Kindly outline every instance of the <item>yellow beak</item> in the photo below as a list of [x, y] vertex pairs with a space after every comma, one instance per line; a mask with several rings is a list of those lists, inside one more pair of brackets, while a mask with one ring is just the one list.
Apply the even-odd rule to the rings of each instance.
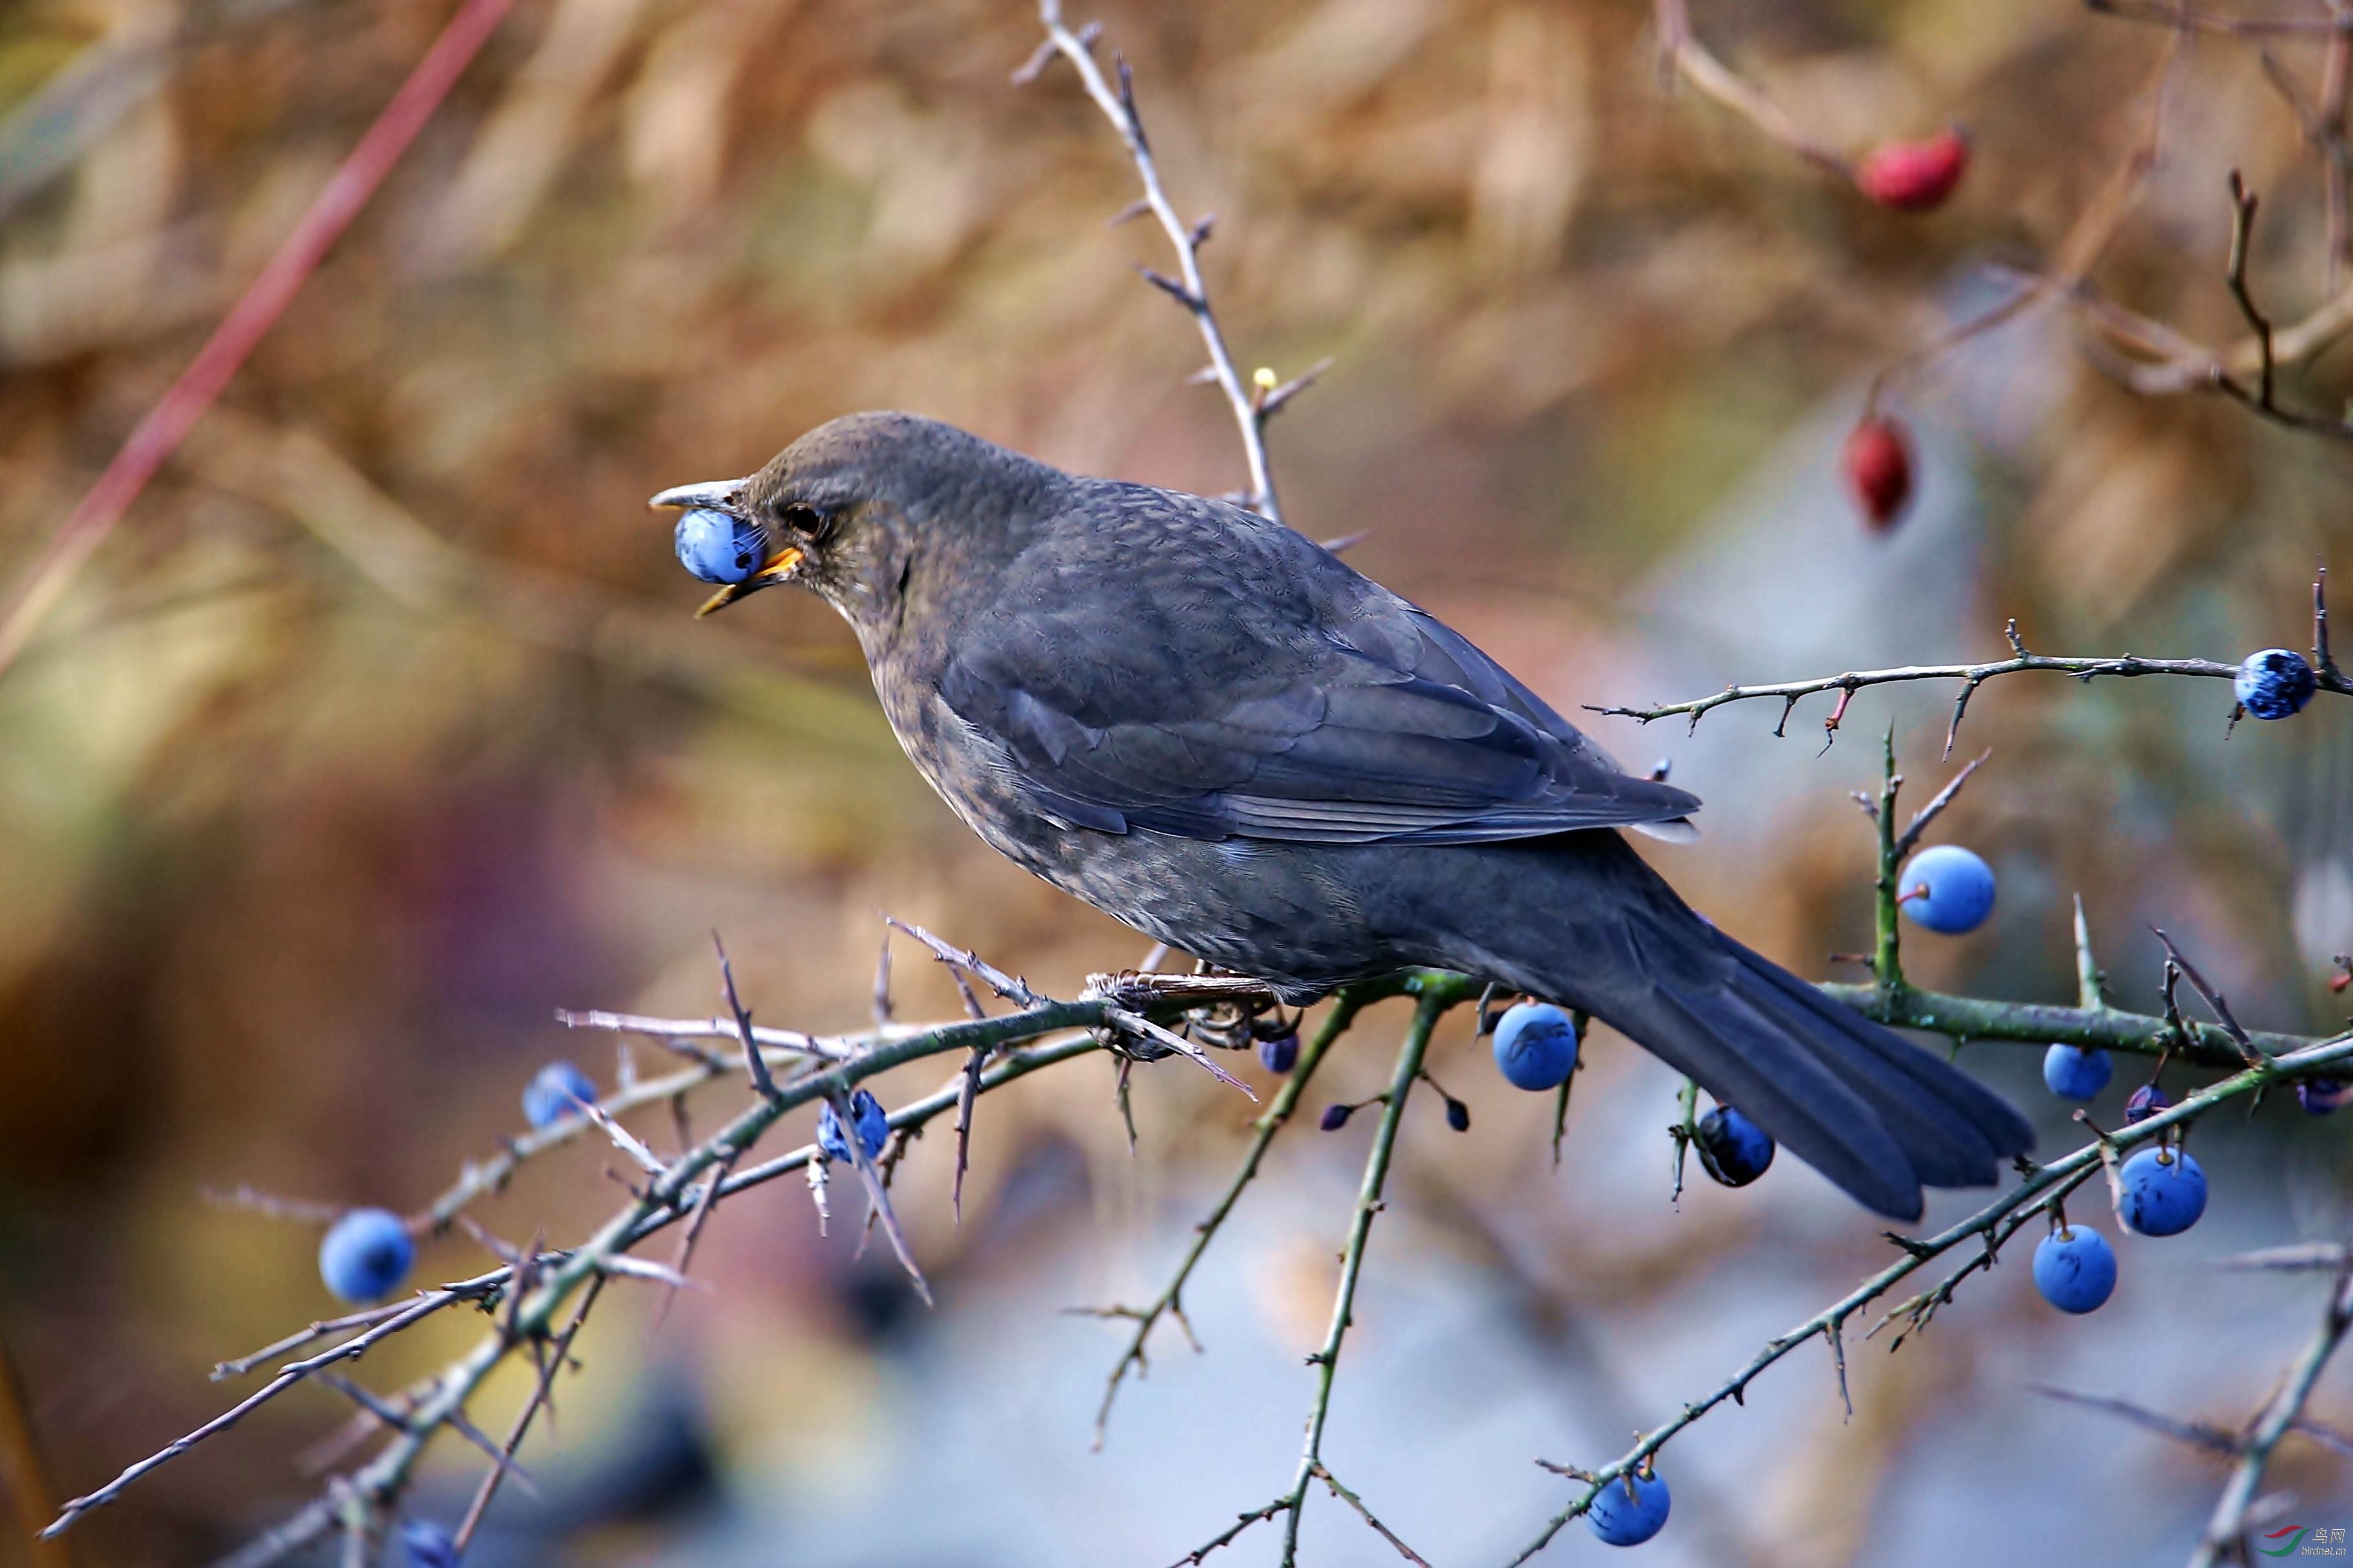
[[750, 594], [790, 580], [804, 557], [804, 552], [797, 546], [786, 545], [774, 553], [758, 571], [742, 582], [724, 585], [695, 611], [695, 618], [702, 618]]

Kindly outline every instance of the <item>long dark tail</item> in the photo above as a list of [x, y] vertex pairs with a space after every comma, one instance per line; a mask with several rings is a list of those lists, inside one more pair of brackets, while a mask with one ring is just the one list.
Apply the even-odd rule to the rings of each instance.
[[2004, 1161], [2033, 1147], [2032, 1128], [2008, 1102], [1947, 1062], [1844, 1007], [1703, 921], [1613, 833], [1588, 833], [1483, 851], [1484, 869], [1504, 879], [1466, 923], [1487, 968], [1506, 983], [1588, 1010], [1746, 1114], [1782, 1144], [1873, 1210], [1903, 1220], [1920, 1215], [1923, 1186], [1976, 1186], [1997, 1182]]

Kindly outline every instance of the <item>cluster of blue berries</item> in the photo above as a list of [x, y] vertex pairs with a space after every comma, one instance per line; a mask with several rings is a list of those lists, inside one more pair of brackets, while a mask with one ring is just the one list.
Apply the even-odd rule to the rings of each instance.
[[[2168, 1237], [2188, 1230], [2204, 1212], [2208, 1183], [2195, 1159], [2173, 1144], [2169, 1135], [2158, 1147], [2143, 1149], [2126, 1159], [2117, 1175], [2122, 1195], [2117, 1212], [2126, 1227], [2141, 1236]], [[2036, 1247], [2032, 1273], [2037, 1289], [2051, 1304], [2071, 1313], [2090, 1312], [2104, 1304], [2115, 1289], [2118, 1264], [2109, 1242], [2095, 1230], [2062, 1223]], [[2042, 1061], [2044, 1081], [2052, 1093], [2066, 1100], [2089, 1102], [2108, 1085], [2115, 1067], [2107, 1051], [2054, 1043]], [[2152, 1081], [2134, 1089], [2124, 1105], [2126, 1124], [2137, 1124], [2169, 1108], [2173, 1102], [2161, 1088]]]
[[[2207, 1180], [2194, 1157], [2168, 1142], [2138, 1151], [2125, 1161], [2117, 1175], [2122, 1195], [2117, 1212], [2127, 1229], [2154, 1238], [2179, 1235], [2191, 1227], [2203, 1214], [2208, 1198]], [[2087, 1313], [2106, 1303], [2117, 1280], [2117, 1258], [2108, 1241], [2095, 1230], [2062, 1222], [2036, 1247], [2031, 1275], [2038, 1290], [2052, 1306], [2069, 1313]], [[2137, 1121], [2165, 1108], [2163, 1092], [2150, 1086], [2134, 1097], [2148, 1096]]]

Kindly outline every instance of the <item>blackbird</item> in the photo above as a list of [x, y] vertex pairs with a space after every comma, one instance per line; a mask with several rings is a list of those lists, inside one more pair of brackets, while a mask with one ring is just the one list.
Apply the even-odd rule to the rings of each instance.
[[[942, 423], [900, 413], [864, 413], [820, 426], [748, 478], [670, 489], [651, 504], [682, 510], [681, 555], [722, 586], [702, 614], [786, 581], [811, 588], [849, 622], [902, 747], [950, 806], [988, 844], [1036, 875], [1173, 948], [1270, 983], [1292, 1002], [1412, 965], [1462, 971], [1599, 1016], [1747, 1116], [1867, 1207], [1895, 1218], [1917, 1218], [1927, 1186], [1989, 1184], [2033, 1136], [2016, 1110], [1959, 1070], [1831, 1001], [1697, 916], [1634, 851], [1620, 829], [1688, 838], [1697, 797], [1666, 783], [1632, 775], [1467, 638], [1290, 529], [1229, 503], [1147, 486], [1073, 476]], [[689, 551], [691, 526], [732, 534], [732, 548]]]

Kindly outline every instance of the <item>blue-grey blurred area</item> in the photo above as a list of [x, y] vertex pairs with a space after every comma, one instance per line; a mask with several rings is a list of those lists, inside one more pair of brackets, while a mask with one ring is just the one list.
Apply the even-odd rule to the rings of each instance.
[[[317, 1226], [205, 1200], [249, 1184], [307, 1204], [418, 1209], [521, 1125], [519, 1095], [559, 1055], [609, 1084], [616, 1042], [553, 1022], [559, 1007], [709, 1015], [712, 931], [764, 1023], [839, 1030], [868, 1018], [882, 910], [975, 945], [1047, 990], [1134, 963], [1145, 943], [974, 843], [897, 750], [847, 633], [811, 601], [780, 593], [706, 621], [646, 496], [674, 483], [746, 471], [808, 426], [863, 406], [951, 419], [1073, 468], [1215, 492], [1244, 470], [1189, 321], [1134, 266], [1167, 266], [1149, 221], [1107, 227], [1134, 173], [1062, 68], [1017, 89], [1036, 38], [1024, 0], [522, 0], [404, 163], [0, 681], [0, 1343], [51, 1496], [88, 1489], [251, 1385], [208, 1383], [214, 1363], [336, 1310], [314, 1273]], [[1861, 691], [1832, 738], [1831, 696], [1647, 727], [1580, 710], [1699, 696], [1732, 683], [2037, 651], [2236, 658], [2309, 642], [2312, 571], [2353, 578], [2353, 451], [2268, 424], [2219, 396], [2137, 397], [2089, 363], [2062, 300], [1918, 363], [1881, 403], [1910, 427], [1917, 495], [1891, 530], [1874, 531], [1842, 491], [1840, 449], [1874, 375], [2011, 294], [2130, 156], [2146, 124], [2165, 32], [2042, 0], [1696, 5], [1695, 24], [1831, 145], [1859, 150], [1965, 121], [1971, 166], [1933, 214], [1876, 209], [1690, 90], [1662, 89], [1647, 7], [1537, 0], [1114, 1], [1103, 9], [1177, 202], [1218, 216], [1203, 265], [1244, 372], [1335, 363], [1269, 435], [1289, 516], [1520, 672], [1630, 767], [1664, 763], [1707, 803], [1692, 844], [1654, 858], [1700, 909], [1805, 974], [1852, 980], [1868, 941], [1874, 784], [1892, 722], [1908, 806], [1992, 753], [1934, 834], [1987, 857], [2000, 882], [1992, 921], [1968, 937], [1909, 936], [1905, 959], [1923, 984], [2045, 1001], [2073, 1000], [2072, 899], [2122, 1005], [2156, 1006], [2162, 926], [2253, 1026], [2337, 1027], [2337, 955], [2353, 952], [2353, 705], [2326, 695], [2297, 720], [2232, 728], [2222, 682], [2022, 676], [1988, 683], [1944, 757], [1952, 682]], [[1063, 1310], [1156, 1295], [1243, 1150], [1254, 1107], [1180, 1061], [1138, 1069], [1131, 1153], [1107, 1059], [1079, 1060], [980, 1104], [960, 1226], [944, 1124], [913, 1147], [894, 1187], [937, 1309], [914, 1301], [880, 1240], [858, 1253], [859, 1194], [839, 1183], [829, 1237], [797, 1179], [723, 1205], [659, 1326], [659, 1289], [617, 1284], [467, 1562], [976, 1568], [1171, 1563], [1289, 1484], [1369, 1136], [1368, 1115], [1329, 1135], [1313, 1115], [1380, 1090], [1404, 1015], [1373, 1013], [1311, 1094], [1185, 1294], [1198, 1354], [1173, 1326], [1120, 1392], [1102, 1453], [1091, 1450], [1124, 1325]], [[1796, 1163], [1670, 1201], [1675, 1079], [1605, 1030], [1579, 1079], [1556, 1171], [1546, 1098], [1503, 1084], [1464, 1016], [1450, 1018], [1430, 1060], [1472, 1128], [1450, 1132], [1434, 1095], [1418, 1098], [1382, 1213], [1331, 1406], [1335, 1470], [1407, 1542], [1439, 1564], [1503, 1563], [1572, 1494], [1531, 1460], [1594, 1465], [1896, 1256], [1872, 1220]], [[2212, 1455], [2033, 1392], [2039, 1384], [2234, 1427], [2264, 1398], [2320, 1310], [2314, 1281], [2213, 1266], [2247, 1247], [2353, 1236], [2345, 1117], [2306, 1117], [2288, 1096], [2211, 1119], [2196, 1134], [2209, 1215], [2189, 1235], [2122, 1239], [2116, 1299], [2080, 1321], [2030, 1288], [2026, 1233], [1891, 1355], [1892, 1331], [1846, 1341], [1851, 1416], [1824, 1345], [1800, 1348], [1678, 1439], [1663, 1458], [1674, 1517], [1645, 1563], [1811, 1566], [2179, 1560], [2224, 1467]], [[15, 580], [406, 74], [451, 10], [448, 0], [32, 0], [0, 7], [0, 584]], [[2203, 37], [2169, 81], [2165, 142], [2138, 203], [2093, 267], [2093, 285], [2201, 342], [2235, 342], [2243, 324], [2223, 282], [2233, 167], [2263, 195], [2250, 279], [2284, 324], [2347, 281], [2329, 263], [2323, 165], [2252, 49]], [[293, 1510], [321, 1486], [350, 1407], [296, 1391], [174, 1462], [72, 1534], [79, 1564], [205, 1563]], [[537, 1161], [475, 1216], [497, 1237], [584, 1237], [622, 1201], [606, 1150]], [[2294, 1436], [2280, 1450], [2281, 1522], [2353, 1528], [2353, 1466]], [[396, 1390], [477, 1342], [457, 1312], [372, 1353], [356, 1369]], [[2068, 1108], [2042, 1090], [2032, 1047], [1977, 1043], [1959, 1057], [2075, 1146]], [[425, 1464], [413, 1510], [454, 1522], [485, 1461], [446, 1441]], [[1304, 1561], [1401, 1562], [1320, 1489]], [[2333, 348], [2283, 372], [2280, 395], [2300, 409], [2342, 409], [2353, 388]], [[954, 1016], [956, 994], [904, 942], [894, 983], [902, 1019]], [[502, 1433], [527, 1391], [523, 1368], [492, 1380], [471, 1411]], [[487, 1266], [462, 1232], [423, 1247], [419, 1279]], [[877, 1086], [887, 1104], [939, 1087], [950, 1064], [917, 1064]], [[2319, 51], [2272, 40], [2277, 68], [2317, 91]], [[2104, 1126], [2147, 1068], [2124, 1063], [2090, 1112]], [[2353, 1385], [2329, 1376], [2314, 1414], [2353, 1426]], [[1211, 1563], [1272, 1563], [1262, 1525]], [[689, 1107], [706, 1135], [737, 1100], [714, 1088]], [[37, 1558], [0, 1510], [0, 1568]], [[1541, 1562], [1599, 1560], [1572, 1523]]]

